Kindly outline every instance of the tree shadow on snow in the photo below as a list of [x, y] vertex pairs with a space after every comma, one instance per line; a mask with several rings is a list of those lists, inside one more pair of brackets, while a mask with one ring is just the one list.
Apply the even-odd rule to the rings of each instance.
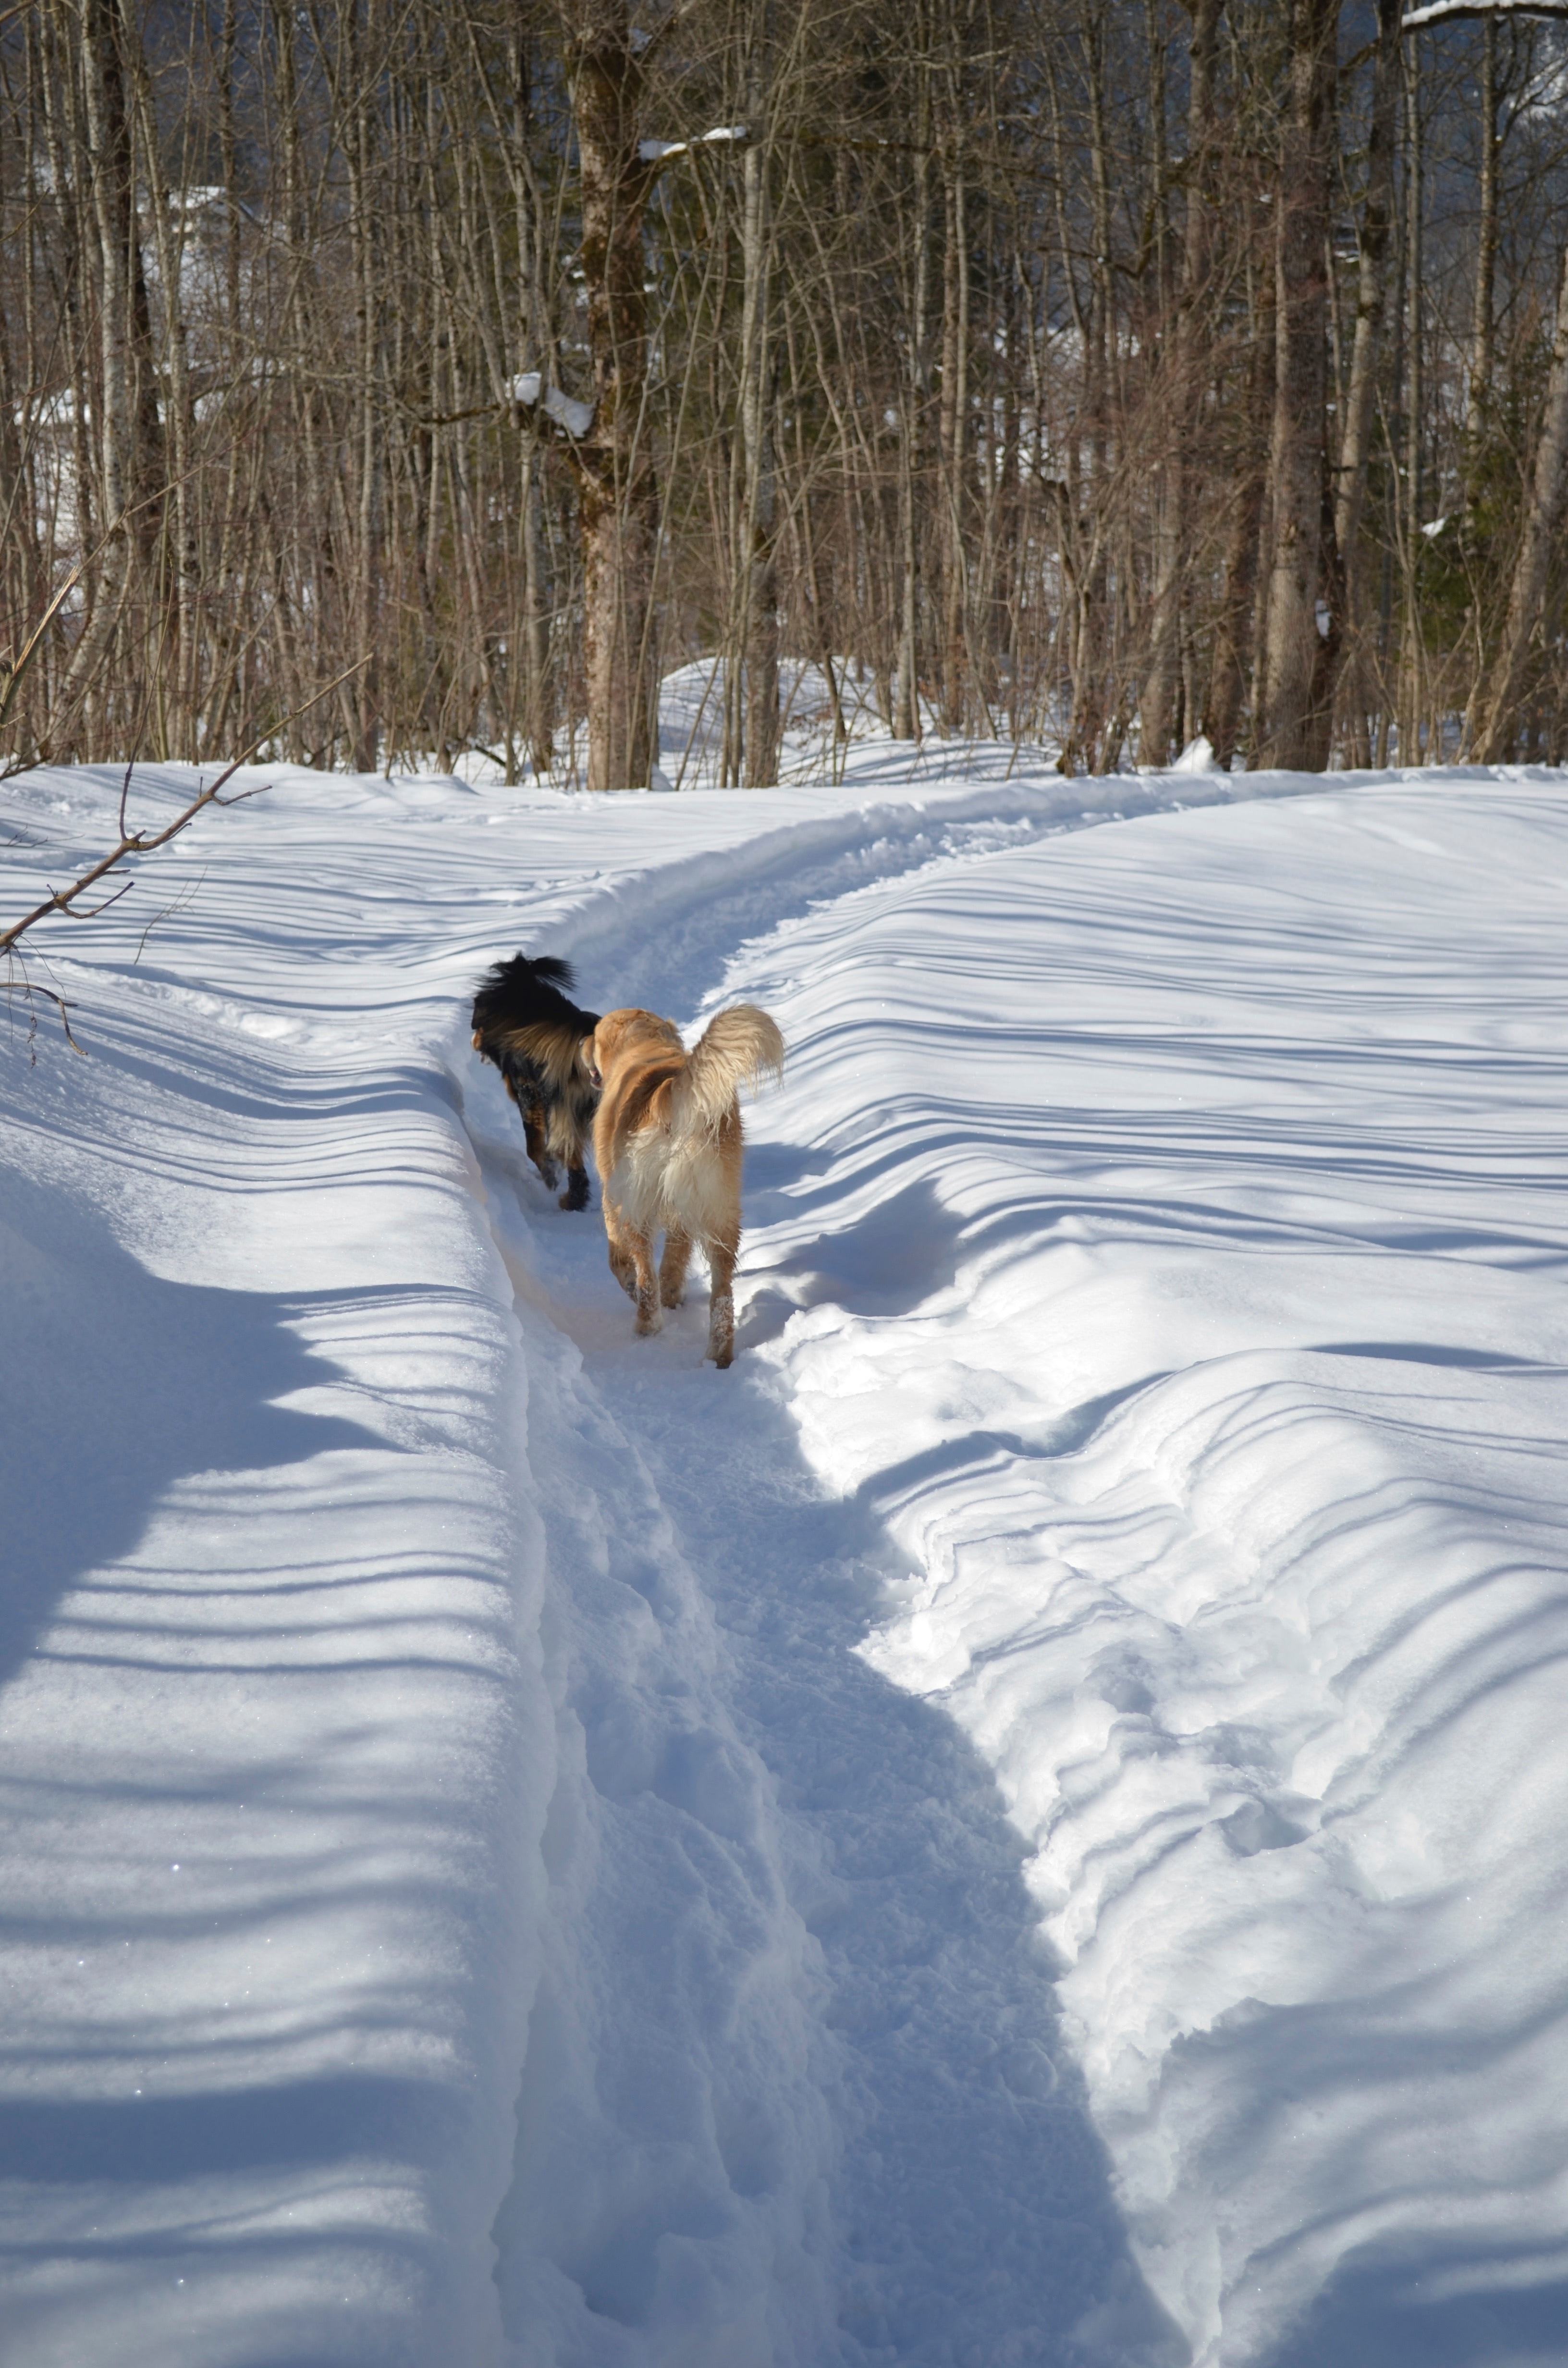
[[[17, 1857], [70, 1849], [64, 1903], [25, 1885], [0, 1907], [0, 1937], [23, 1963], [107, 1963], [106, 1949], [147, 1947], [171, 1983], [181, 1943], [247, 1951], [265, 1930], [307, 1948], [298, 1997], [280, 1991], [271, 2023], [259, 2028], [240, 2010], [233, 2046], [210, 2029], [212, 2000], [201, 1993], [185, 2028], [176, 1992], [115, 1990], [97, 2021], [93, 1993], [60, 2003], [53, 2060], [29, 2062], [30, 2040], [11, 2032], [0, 2112], [0, 2280], [7, 2286], [0, 2355], [97, 2360], [200, 2357], [214, 2368], [300, 2368], [365, 2359], [365, 2309], [337, 2345], [324, 2338], [323, 2281], [363, 2280], [369, 2253], [386, 2265], [385, 2361], [411, 2356], [398, 2326], [439, 2280], [443, 2234], [417, 2221], [378, 2227], [360, 2207], [368, 2166], [397, 2179], [449, 2159], [471, 2138], [468, 2114], [438, 2079], [325, 2066], [317, 2077], [276, 2077], [269, 2052], [293, 2071], [322, 2009], [308, 1948], [318, 1871], [287, 1839], [290, 1822], [352, 1806], [351, 1775], [301, 1767], [287, 1719], [268, 1758], [266, 1680], [299, 1672], [256, 1608], [273, 1586], [244, 1596], [244, 1663], [226, 1650], [235, 1628], [213, 1629], [210, 1657], [193, 1657], [177, 1613], [102, 1622], [74, 1658], [125, 1666], [130, 1684], [117, 1765], [74, 1761], [69, 1734], [6, 1775]], [[47, 1634], [74, 1587], [135, 1551], [160, 1500], [198, 1474], [244, 1474], [233, 1511], [244, 1522], [250, 1476], [345, 1448], [387, 1451], [387, 1439], [354, 1421], [272, 1403], [333, 1375], [291, 1328], [299, 1304], [280, 1296], [163, 1281], [124, 1250], [94, 1208], [0, 1168], [0, 1686], [54, 1648]], [[390, 1866], [369, 1848], [334, 1875], [346, 1914], [390, 1896], [409, 1919], [443, 1912], [444, 1870]], [[233, 1691], [236, 1759], [201, 1756], [184, 1784], [158, 1726], [161, 1703], [177, 1732], [180, 1690], [210, 1703], [213, 1682]], [[166, 1880], [167, 1834], [186, 1835], [193, 1864], [223, 1847], [247, 1799], [267, 1829], [246, 1863], [186, 1900]], [[367, 1837], [438, 1824], [443, 1779], [387, 1799], [370, 1771], [358, 1807]], [[251, 2299], [221, 2332], [199, 2316], [223, 2274]], [[310, 1675], [341, 1690], [344, 1736], [367, 1716], [346, 1671], [317, 1662]], [[276, 2207], [279, 2171], [309, 2205], [287, 2225]], [[142, 2056], [159, 2064], [163, 2091], [125, 2092]], [[89, 1814], [93, 1798], [126, 1814], [100, 1833]], [[315, 1584], [297, 1565], [268, 1580]], [[175, 2286], [183, 2276], [192, 2289], [188, 2324]], [[82, 1632], [95, 1614], [74, 1604], [68, 1615]]]
[[5, 1573], [0, 1593], [0, 1685], [23, 1663], [72, 1580], [133, 1548], [158, 1497], [180, 1477], [211, 1470], [251, 1470], [289, 1464], [329, 1448], [372, 1443], [372, 1434], [347, 1421], [285, 1408], [269, 1402], [324, 1379], [324, 1366], [287, 1326], [287, 1304], [277, 1297], [160, 1280], [118, 1246], [106, 1224], [86, 1208], [10, 1171], [0, 1175], [0, 1506], [4, 1507]]
[[787, 1412], [744, 1373], [676, 1369], [699, 1344], [665, 1336], [594, 1373], [608, 1406], [642, 1452], [687, 1558], [734, 1646], [736, 1722], [768, 1770], [786, 1816], [815, 1839], [817, 1872], [801, 1875], [796, 1905], [822, 1950], [833, 2026], [843, 2044], [851, 2123], [833, 2210], [850, 2263], [839, 2317], [846, 2361], [1094, 2363], [1100, 2368], [1179, 2368], [1189, 2350], [1137, 2273], [1078, 2073], [1063, 2041], [1039, 1912], [1021, 1878], [1026, 1846], [1006, 1816], [991, 1770], [941, 1708], [892, 1687], [857, 1652], [876, 1615], [890, 1547], [870, 1508], [828, 1498], [802, 1459]]
[[[886, 1317], [907, 1314], [956, 1279], [958, 1246], [953, 1217], [942, 1205], [927, 1178], [920, 1178], [875, 1205], [858, 1222], [834, 1231], [818, 1231], [766, 1269], [766, 1280], [755, 1282], [738, 1317], [737, 1342], [741, 1347], [778, 1336], [794, 1311], [829, 1302], [859, 1315]], [[769, 1164], [747, 1149], [747, 1178], [753, 1224], [789, 1212], [775, 1184], [759, 1190], [754, 1187], [754, 1172], [769, 1173]]]
[[1290, 2335], [1260, 2363], [1260, 2368], [1556, 2368], [1568, 2353], [1568, 2283], [1561, 2277], [1561, 2252], [1555, 2246], [1538, 2262], [1524, 2248], [1505, 2248], [1482, 2256], [1444, 2246], [1424, 2260], [1404, 2250], [1381, 2260], [1370, 2254], [1345, 2264]]

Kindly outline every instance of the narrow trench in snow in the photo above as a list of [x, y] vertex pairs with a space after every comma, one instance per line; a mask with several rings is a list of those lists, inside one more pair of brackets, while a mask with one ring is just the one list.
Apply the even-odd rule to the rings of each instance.
[[[777, 1375], [743, 1356], [726, 1376], [701, 1364], [705, 1285], [654, 1341], [633, 1340], [629, 1306], [608, 1275], [597, 1214], [562, 1215], [527, 1167], [510, 1107], [483, 1080], [466, 1097], [494, 1233], [513, 1277], [530, 1376], [529, 1454], [550, 1545], [546, 1653], [561, 1732], [560, 1795], [550, 1820], [551, 1961], [524, 2066], [515, 2183], [495, 2224], [504, 2317], [520, 2360], [824, 2368], [827, 2362], [1089, 2362], [1165, 2368], [1187, 2353], [1133, 2269], [1106, 2164], [1059, 2028], [1050, 1965], [1020, 1871], [1022, 1850], [984, 1764], [940, 1709], [893, 1689], [858, 1656], [891, 1549], [869, 1513], [827, 1496], [804, 1463]], [[723, 969], [711, 915], [687, 946], [686, 1005]], [[623, 995], [668, 966], [667, 945], [622, 964]]]

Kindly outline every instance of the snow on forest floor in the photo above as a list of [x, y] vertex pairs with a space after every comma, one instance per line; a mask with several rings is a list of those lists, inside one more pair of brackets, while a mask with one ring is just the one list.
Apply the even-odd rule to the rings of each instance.
[[[1568, 783], [1545, 774], [1065, 781], [991, 748], [923, 760], [867, 744], [838, 788], [610, 799], [293, 775], [185, 842], [53, 965], [88, 1056], [12, 1035], [0, 1167], [0, 2357], [8, 2368], [752, 2368], [1051, 2362], [1073, 2368], [1519, 2368], [1568, 2356], [1568, 1765], [1559, 1749], [1568, 1344], [1562, 1275]], [[585, 1002], [644, 1001], [690, 1024], [741, 994], [768, 1005], [791, 1046], [784, 1086], [751, 1110], [737, 1364], [704, 1366], [702, 1295], [639, 1343], [593, 1218], [564, 1216], [525, 1164], [515, 1113], [466, 1042], [466, 990], [483, 962], [517, 946], [573, 955]], [[0, 790], [6, 905], [101, 839], [119, 777], [85, 768]], [[150, 809], [187, 776], [139, 776]]]
[[[949, 742], [939, 735], [935, 712], [923, 697], [920, 714], [927, 735], [918, 746], [892, 742], [888, 722], [878, 708], [878, 687], [861, 665], [844, 657], [832, 661], [832, 674], [818, 662], [785, 657], [779, 666], [780, 748], [779, 779], [788, 783], [866, 780], [869, 769], [906, 782], [929, 784], [973, 775], [1012, 778], [1020, 754], [1037, 779], [1047, 751], [1038, 746], [1019, 753], [997, 743]], [[724, 786], [726, 660], [715, 655], [687, 662], [665, 674], [661, 682], [655, 788], [684, 792]], [[551, 786], [580, 790], [585, 780], [587, 756], [585, 721], [580, 719], [557, 732], [553, 747]], [[504, 781], [501, 751], [472, 747], [455, 758], [455, 770], [465, 781], [494, 786]], [[1199, 742], [1178, 768], [1210, 758], [1208, 742]], [[426, 758], [425, 772], [440, 774], [440, 759]], [[892, 700], [891, 679], [881, 695]]]

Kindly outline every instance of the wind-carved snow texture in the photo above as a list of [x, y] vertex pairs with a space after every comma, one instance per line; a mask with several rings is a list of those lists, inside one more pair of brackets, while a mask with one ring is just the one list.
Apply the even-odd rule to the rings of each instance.
[[[994, 2359], [1157, 2361], [1180, 2356], [1134, 2270], [1075, 2072], [1062, 2055], [1036, 1922], [990, 1776], [944, 1717], [888, 1686], [855, 1653], [885, 1577], [881, 1527], [813, 1479], [766, 1366], [722, 1376], [702, 1363], [703, 1308], [685, 1308], [656, 1342], [636, 1341], [596, 1231], [565, 1226], [527, 1170], [506, 1103], [485, 1082], [465, 1103], [500, 1243], [516, 1277], [533, 1388], [530, 1440], [551, 1539], [549, 1633], [562, 1772], [545, 1841], [557, 1892], [519, 2107], [517, 2179], [496, 2222], [505, 2322], [525, 2362], [735, 2363]], [[642, 996], [673, 959], [669, 944], [637, 946], [603, 966], [608, 1000]], [[759, 887], [708, 917], [719, 928], [766, 894]], [[700, 916], [693, 916], [685, 959], [702, 969]]]
[[784, 1096], [757, 1111], [757, 1168], [810, 1140], [813, 1169], [754, 1200], [744, 1339], [786, 1378], [812, 1468], [889, 1525], [910, 1559], [865, 1654], [874, 1668], [951, 1713], [987, 1762], [1032, 1853], [1026, 1878], [1065, 1971], [1059, 1994], [1145, 2273], [1203, 2360], [1305, 2367], [1557, 2360], [1568, 2328], [1568, 2007], [1562, 1713], [1568, 1332], [1562, 1292], [1567, 813], [1561, 788], [1469, 791], [1437, 782], [1224, 815], [1159, 818], [934, 875], [781, 932], [724, 981], [777, 1011], [793, 1047]]
[[[1562, 1609], [1563, 890], [1568, 801], [1557, 778], [1064, 781], [997, 750], [908, 755], [862, 746], [843, 789], [604, 801], [293, 775], [164, 866], [157, 896], [200, 892], [152, 933], [124, 907], [67, 941], [89, 1061], [15, 1044], [0, 1199], [6, 1520], [0, 2199], [6, 2368], [358, 2362], [626, 2368], [1048, 2361], [1071, 2368], [1485, 2368], [1560, 2359], [1568, 2309], [1562, 1770], [1552, 1706]], [[643, 1000], [688, 1022], [741, 993], [775, 1010], [791, 1044], [784, 1088], [752, 1109], [738, 1362], [704, 1367], [702, 1296], [639, 1343], [593, 1220], [564, 1216], [525, 1165], [514, 1111], [466, 1043], [466, 985], [513, 945], [574, 955], [585, 1001]], [[119, 777], [84, 771], [6, 786], [22, 882], [99, 836]]]

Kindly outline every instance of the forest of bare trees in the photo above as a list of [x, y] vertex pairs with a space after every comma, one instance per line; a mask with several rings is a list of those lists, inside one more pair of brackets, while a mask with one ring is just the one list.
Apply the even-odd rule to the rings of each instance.
[[725, 780], [756, 786], [778, 778], [782, 657], [813, 661], [830, 744], [855, 698], [893, 733], [1043, 740], [1071, 770], [1165, 762], [1202, 734], [1221, 761], [1301, 765], [1568, 755], [1568, 26], [1549, 7], [1347, 0], [34, 0], [0, 17], [0, 627], [7, 757], [219, 758], [250, 746], [358, 768], [486, 749], [506, 771], [612, 789], [648, 781], [658, 678], [695, 656], [715, 657]]

